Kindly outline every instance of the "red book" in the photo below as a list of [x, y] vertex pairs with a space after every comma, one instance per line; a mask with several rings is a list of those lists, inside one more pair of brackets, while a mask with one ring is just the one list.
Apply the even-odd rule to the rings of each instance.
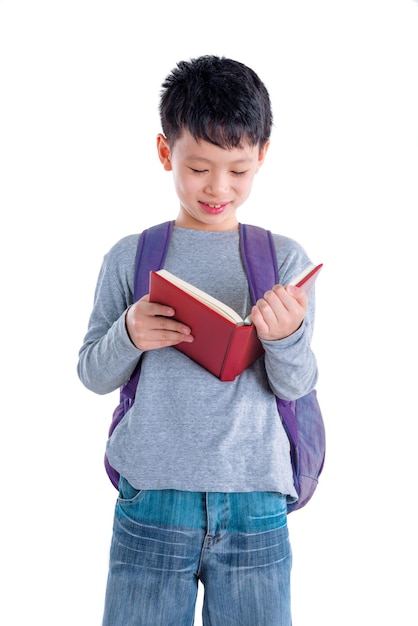
[[[264, 350], [250, 318], [243, 320], [233, 309], [201, 290], [164, 270], [150, 272], [150, 301], [166, 305], [175, 309], [175, 318], [191, 328], [195, 340], [190, 343], [182, 342], [175, 347], [223, 381], [232, 381], [263, 354]], [[290, 284], [302, 287], [309, 292], [322, 266], [312, 264]]]

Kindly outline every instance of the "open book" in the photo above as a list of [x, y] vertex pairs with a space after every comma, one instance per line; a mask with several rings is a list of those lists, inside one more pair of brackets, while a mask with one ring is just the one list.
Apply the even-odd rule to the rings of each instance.
[[[182, 342], [174, 347], [197, 362], [223, 381], [231, 381], [264, 353], [250, 316], [244, 319], [230, 307], [214, 297], [163, 269], [150, 272], [150, 300], [175, 308], [175, 318], [191, 328], [195, 340], [190, 343]], [[289, 284], [302, 287], [308, 294], [322, 266], [311, 264]]]

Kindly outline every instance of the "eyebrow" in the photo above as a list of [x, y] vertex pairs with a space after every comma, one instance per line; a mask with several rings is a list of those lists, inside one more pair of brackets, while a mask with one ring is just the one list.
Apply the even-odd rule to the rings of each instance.
[[[211, 163], [215, 161], [200, 156], [192, 154], [187, 156], [186, 157], [187, 160], [198, 161], [207, 163]], [[231, 162], [230, 164], [243, 164], [251, 162], [252, 158], [248, 157], [237, 159]]]

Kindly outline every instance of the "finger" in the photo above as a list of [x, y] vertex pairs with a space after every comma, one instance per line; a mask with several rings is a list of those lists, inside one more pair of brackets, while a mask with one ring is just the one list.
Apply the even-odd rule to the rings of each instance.
[[184, 333], [166, 329], [152, 329], [137, 337], [137, 345], [143, 350], [152, 350], [167, 347], [174, 346], [182, 342], [186, 342], [188, 343], [194, 341], [194, 336], [190, 333]]
[[[305, 293], [302, 289], [293, 286], [285, 287], [276, 284], [271, 291], [275, 294], [279, 302], [284, 308], [284, 310], [295, 313], [300, 310], [300, 306], [306, 311], [307, 303], [307, 297]], [[272, 297], [269, 292], [269, 298], [266, 300], [274, 307], [275, 305], [280, 306]]]
[[191, 328], [176, 320], [163, 316], [155, 316], [150, 319], [153, 321], [152, 327], [151, 325], [149, 330], [153, 330], [165, 332], [172, 332], [184, 335], [191, 335]]
[[152, 344], [158, 344], [158, 347], [166, 347], [171, 345], [175, 345], [182, 342], [192, 342], [194, 339], [193, 335], [174, 331], [170, 330], [155, 330], [149, 332], [147, 336], [147, 341]]
[[286, 299], [283, 299], [281, 293], [283, 290], [282, 286], [278, 289], [274, 289], [267, 291], [264, 295], [264, 306], [261, 302], [261, 309], [263, 313], [267, 320], [274, 322], [283, 317], [283, 316], [287, 311], [286, 303]]
[[[171, 317], [175, 315], [175, 311], [172, 307], [158, 303], [153, 303], [141, 298], [137, 303], [138, 309], [139, 307], [143, 314], [152, 317], [158, 316]], [[148, 296], [145, 297], [148, 298]]]
[[253, 306], [252, 311], [251, 318], [253, 323], [257, 330], [258, 335], [263, 338], [268, 334], [269, 328], [259, 307], [257, 301], [257, 304]]
[[296, 299], [301, 306], [305, 309], [307, 308], [308, 302], [308, 295], [306, 291], [302, 288], [291, 285], [290, 285], [285, 288], [286, 292]]
[[[280, 316], [280, 311], [275, 310], [272, 308], [271, 301], [273, 301], [273, 297], [271, 294], [267, 295], [267, 298], [262, 298], [258, 300], [255, 306], [256, 310], [256, 319], [259, 326], [257, 326], [258, 330], [261, 330], [265, 332], [270, 332], [271, 328], [276, 325]], [[278, 298], [274, 297], [275, 303], [277, 306], [277, 299]], [[282, 307], [282, 311], [284, 311], [284, 307]], [[263, 323], [264, 328], [261, 327]], [[254, 323], [255, 323], [254, 317], [253, 319]]]

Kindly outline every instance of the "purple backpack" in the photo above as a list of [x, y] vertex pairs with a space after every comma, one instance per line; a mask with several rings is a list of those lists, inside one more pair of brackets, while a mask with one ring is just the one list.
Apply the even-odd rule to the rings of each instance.
[[[302, 508], [311, 498], [317, 486], [319, 477], [322, 471], [325, 457], [325, 432], [323, 419], [317, 398], [316, 390], [312, 390], [309, 394], [294, 401], [288, 401], [276, 398], [279, 413], [289, 440], [294, 484], [299, 497], [296, 502], [288, 505], [288, 512]], [[256, 226], [239, 224], [241, 254], [248, 279], [252, 302], [255, 303], [274, 284], [279, 283], [276, 256], [271, 232]], [[171, 236], [174, 222], [170, 221], [152, 227], [143, 231], [139, 239], [135, 271], [134, 300], [136, 301], [149, 292], [149, 272], [163, 267]], [[140, 360], [131, 377], [120, 389], [120, 402], [114, 411], [109, 433], [109, 438], [135, 400], [135, 395], [141, 368]], [[112, 484], [118, 489], [119, 474], [110, 464], [105, 454], [105, 467]]]

